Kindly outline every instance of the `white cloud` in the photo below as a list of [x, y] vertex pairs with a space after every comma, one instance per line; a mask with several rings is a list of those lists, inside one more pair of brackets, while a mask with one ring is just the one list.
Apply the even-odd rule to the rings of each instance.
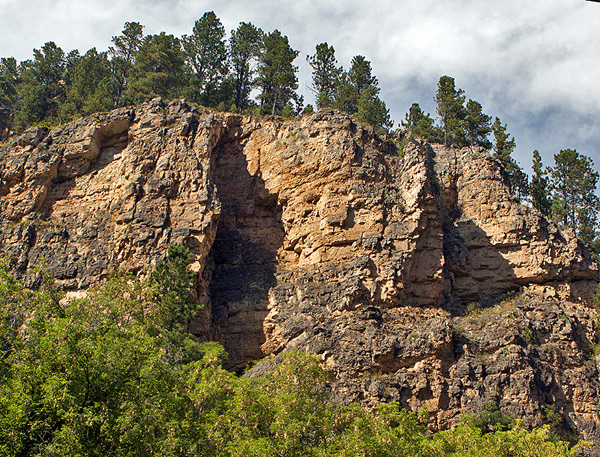
[[[489, 114], [498, 115], [517, 139], [519, 160], [528, 167], [532, 148], [537, 146], [549, 161], [552, 154], [565, 147], [576, 148], [600, 162], [600, 4], [578, 0], [503, 0], [379, 0], [368, 2], [360, 0], [254, 0], [211, 1], [207, 0], [123, 0], [116, 2], [93, 0], [0, 0], [0, 27], [4, 32], [0, 45], [0, 56], [12, 55], [22, 60], [31, 57], [32, 49], [51, 39], [66, 50], [77, 48], [84, 51], [93, 46], [106, 50], [112, 36], [119, 34], [125, 21], [140, 21], [148, 34], [163, 31], [179, 35], [190, 32], [194, 23], [205, 11], [214, 10], [228, 32], [242, 21], [250, 21], [267, 31], [277, 28], [289, 37], [291, 45], [301, 52], [297, 61], [303, 86], [310, 81], [310, 69], [303, 58], [313, 53], [316, 44], [325, 41], [334, 46], [340, 62], [347, 66], [353, 55], [361, 54], [371, 61], [382, 88], [382, 97], [391, 109], [394, 119], [400, 122], [411, 103], [416, 101], [433, 114], [434, 108], [432, 100], [438, 78], [445, 74], [453, 76], [469, 97], [480, 101]], [[303, 88], [308, 103], [311, 93]]]

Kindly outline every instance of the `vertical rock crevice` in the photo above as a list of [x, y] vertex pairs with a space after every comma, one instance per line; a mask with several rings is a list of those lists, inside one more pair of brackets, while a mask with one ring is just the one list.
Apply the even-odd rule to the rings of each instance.
[[265, 341], [263, 322], [268, 313], [269, 290], [277, 284], [277, 254], [283, 243], [284, 235], [277, 195], [268, 191], [259, 169], [250, 172], [243, 144], [240, 140], [241, 126], [233, 125], [215, 149], [214, 183], [216, 187], [216, 194], [221, 206], [216, 235], [209, 256], [211, 275], [208, 291], [208, 304], [211, 308], [213, 331], [229, 353], [228, 368], [241, 371], [249, 362], [264, 357], [261, 346]]

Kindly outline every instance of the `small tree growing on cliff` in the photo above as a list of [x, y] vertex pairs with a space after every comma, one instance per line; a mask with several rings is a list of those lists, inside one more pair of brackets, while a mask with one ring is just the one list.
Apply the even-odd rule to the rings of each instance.
[[544, 170], [541, 157], [538, 151], [534, 149], [533, 154], [533, 173], [530, 185], [530, 193], [533, 206], [541, 212], [545, 217], [550, 217], [552, 212], [552, 201], [549, 194], [550, 190], [549, 186], [549, 182], [546, 171]]
[[158, 322], [160, 326], [169, 330], [179, 330], [187, 328], [190, 319], [196, 317], [202, 306], [193, 302], [192, 291], [195, 280], [195, 273], [189, 270], [193, 256], [187, 247], [179, 245], [171, 245], [168, 249], [166, 259], [158, 264], [152, 276], [155, 286], [155, 299], [158, 304]]
[[402, 127], [406, 128], [411, 131], [414, 135], [429, 141], [437, 143], [441, 141], [442, 133], [438, 126], [434, 125], [434, 121], [428, 113], [424, 113], [418, 103], [413, 103], [405, 117], [405, 120], [401, 122]]
[[489, 135], [492, 131], [491, 126], [491, 117], [483, 113], [481, 104], [479, 102], [469, 99], [466, 105], [464, 125], [468, 144], [471, 146], [477, 146], [482, 147], [487, 150], [491, 149], [492, 144], [489, 140]]
[[335, 107], [348, 113], [357, 115], [359, 120], [375, 127], [391, 128], [393, 124], [390, 118], [388, 110], [384, 102], [380, 99], [378, 95], [380, 91], [377, 78], [372, 73], [371, 63], [362, 56], [358, 55], [353, 58], [350, 70], [346, 73], [342, 74], [335, 94], [334, 107]]
[[498, 117], [495, 117], [495, 120], [491, 127], [494, 137], [494, 148], [493, 146], [494, 155], [501, 163], [509, 178], [509, 182], [511, 190], [518, 198], [526, 197], [529, 193], [528, 182], [528, 178], [519, 165], [512, 157], [512, 153], [516, 146], [515, 139], [510, 137], [510, 135], [507, 131], [507, 124], [503, 125]]

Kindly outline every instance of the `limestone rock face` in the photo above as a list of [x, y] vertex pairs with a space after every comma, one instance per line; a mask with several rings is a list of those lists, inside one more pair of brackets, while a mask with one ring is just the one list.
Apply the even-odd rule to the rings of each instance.
[[459, 151], [446, 151], [441, 148], [435, 148], [435, 169], [442, 186], [441, 203], [445, 221], [445, 251], [451, 294], [454, 299], [473, 300], [496, 298], [517, 286], [546, 295], [578, 300], [590, 298], [596, 283], [597, 266], [571, 231], [561, 230], [531, 209], [517, 203], [510, 194], [498, 162], [485, 152], [466, 149]]
[[[237, 115], [199, 111], [180, 101], [167, 104], [157, 99], [138, 107], [101, 114], [53, 130], [34, 128], [0, 149], [0, 252], [21, 275], [34, 284], [31, 266], [45, 264], [66, 291], [81, 292], [119, 267], [144, 274], [163, 258], [170, 243], [183, 243], [192, 250], [197, 278], [197, 299], [208, 305], [190, 329], [200, 338], [221, 341], [229, 353], [228, 367], [241, 371], [251, 361], [290, 349], [315, 351], [332, 370], [334, 391], [343, 399], [356, 399], [370, 405], [390, 399], [414, 410], [426, 405], [432, 414], [434, 428], [456, 424], [461, 413], [477, 412], [493, 400], [503, 411], [526, 417], [530, 425], [540, 425], [547, 408], [564, 418], [563, 429], [590, 440], [600, 438], [597, 397], [600, 389], [597, 364], [590, 355], [598, 341], [590, 302], [598, 275], [598, 266], [570, 231], [559, 228], [513, 198], [498, 163], [484, 151], [466, 149], [455, 152], [407, 138], [383, 139], [339, 112], [323, 111], [297, 119], [252, 119]], [[517, 291], [522, 295], [501, 302], [505, 294]]]

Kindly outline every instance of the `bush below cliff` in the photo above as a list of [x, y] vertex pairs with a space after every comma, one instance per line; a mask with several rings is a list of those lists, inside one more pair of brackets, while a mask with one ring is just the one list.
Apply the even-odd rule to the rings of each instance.
[[482, 456], [572, 456], [577, 450], [554, 438], [546, 426], [528, 433], [518, 422], [509, 431], [500, 426], [494, 433], [484, 433], [472, 423], [463, 423], [453, 430], [431, 434], [426, 429], [428, 414], [424, 409], [419, 415], [400, 409], [396, 403], [382, 404], [372, 413], [354, 403], [346, 406], [331, 402], [327, 373], [317, 356], [292, 351], [268, 361], [272, 369], [259, 378], [238, 377], [220, 367], [226, 352], [217, 343], [198, 343], [180, 328], [164, 324], [165, 310], [151, 300], [156, 289], [130, 275], [116, 274], [103, 286], [93, 288], [85, 299], [66, 300], [47, 278], [37, 292], [27, 289], [1, 265], [0, 270], [0, 324], [1, 328], [0, 405], [0, 456], [118, 455], [305, 456], [394, 456]]

